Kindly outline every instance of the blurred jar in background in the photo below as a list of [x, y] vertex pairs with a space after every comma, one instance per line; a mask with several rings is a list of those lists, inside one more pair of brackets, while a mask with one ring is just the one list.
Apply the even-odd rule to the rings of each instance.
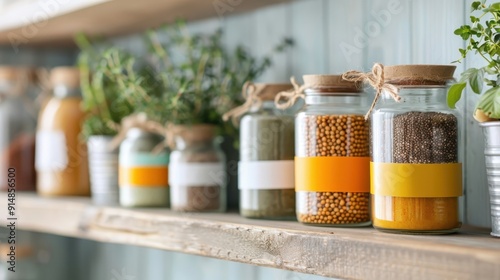
[[37, 186], [38, 193], [44, 195], [89, 195], [90, 192], [86, 144], [80, 134], [85, 115], [81, 108], [81, 99], [79, 72], [77, 68], [63, 67], [58, 67], [51, 70], [50, 79], [53, 90], [53, 96], [43, 110], [40, 116], [36, 140], [36, 167], [38, 179]]
[[16, 190], [23, 191], [35, 189], [36, 181], [36, 174], [34, 165], [35, 153], [35, 137], [37, 117], [37, 108], [33, 99], [34, 77], [35, 77], [33, 69], [25, 67], [24, 68], [10, 67], [0, 67], [0, 190], [7, 190], [8, 186], [7, 182], [8, 170], [14, 171], [16, 178]]

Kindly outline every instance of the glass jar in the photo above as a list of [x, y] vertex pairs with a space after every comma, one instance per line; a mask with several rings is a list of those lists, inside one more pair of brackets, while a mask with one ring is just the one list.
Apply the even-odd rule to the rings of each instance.
[[177, 126], [174, 128], [175, 149], [172, 151], [169, 166], [169, 179], [171, 194], [171, 206], [173, 210], [191, 212], [223, 212], [226, 208], [226, 181], [225, 156], [220, 147], [221, 139], [215, 135], [215, 125], [203, 125], [183, 126]]
[[30, 97], [30, 90], [32, 81], [31, 76], [33, 71], [26, 68], [0, 67], [0, 190], [8, 190], [7, 180], [8, 170], [14, 168], [16, 175], [16, 184], [15, 189], [18, 191], [24, 191], [35, 190], [36, 183], [35, 160], [35, 137], [37, 117], [34, 111], [34, 101]]
[[305, 108], [297, 115], [295, 132], [296, 138], [296, 152], [295, 163], [297, 216], [299, 221], [306, 224], [325, 226], [365, 226], [370, 224], [369, 192], [370, 188], [369, 169], [369, 126], [363, 117], [367, 110], [364, 104], [364, 96], [358, 84], [342, 80], [341, 76], [331, 75], [307, 75], [303, 77], [305, 83], [315, 86], [305, 90]]
[[44, 195], [83, 195], [88, 196], [90, 192], [86, 143], [80, 134], [85, 114], [81, 107], [82, 99], [79, 84], [79, 72], [78, 68], [58, 67], [52, 70], [50, 74], [50, 80], [53, 87], [53, 96], [40, 115], [36, 140], [36, 159], [35, 163], [38, 177], [37, 186], [38, 193]]
[[128, 207], [169, 207], [168, 170], [169, 155], [166, 149], [158, 153], [152, 151], [164, 142], [164, 137], [138, 128], [131, 128], [126, 135], [126, 139], [120, 144], [119, 159], [119, 187], [120, 205]]
[[447, 90], [446, 80], [452, 80], [455, 66], [402, 65], [385, 67], [385, 83], [394, 84], [399, 88], [400, 102], [396, 102], [387, 92], [383, 92], [379, 106], [372, 115], [372, 160], [371, 164], [372, 182], [371, 186], [374, 227], [381, 230], [402, 233], [433, 234], [455, 232], [460, 226], [458, 197], [462, 194], [462, 167], [459, 160], [459, 118], [456, 111], [449, 109], [446, 102]]
[[238, 179], [238, 184], [240, 192], [240, 214], [245, 217], [252, 218], [281, 219], [295, 219], [294, 145], [294, 120], [293, 116], [277, 109], [274, 103], [274, 99], [277, 93], [291, 88], [291, 84], [257, 84], [255, 86], [259, 89], [258, 98], [262, 101], [262, 105], [253, 106], [250, 110], [241, 120], [240, 129], [240, 157]]

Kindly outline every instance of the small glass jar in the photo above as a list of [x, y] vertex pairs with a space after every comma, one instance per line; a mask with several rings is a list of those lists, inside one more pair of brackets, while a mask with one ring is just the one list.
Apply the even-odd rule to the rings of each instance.
[[36, 157], [35, 162], [37, 173], [37, 192], [42, 195], [83, 195], [87, 197], [90, 193], [90, 189], [86, 143], [80, 135], [85, 114], [81, 107], [82, 100], [79, 83], [80, 79], [78, 68], [58, 67], [51, 70], [50, 79], [54, 94], [40, 115], [36, 140]]
[[225, 156], [220, 147], [221, 139], [215, 135], [216, 126], [200, 124], [202, 125], [182, 126], [175, 126], [175, 148], [171, 154], [169, 166], [169, 179], [171, 195], [171, 206], [173, 210], [191, 212], [223, 212], [226, 208], [226, 181]]
[[294, 145], [294, 117], [290, 114], [277, 109], [274, 103], [274, 99], [277, 93], [293, 88], [290, 84], [255, 84], [259, 90], [258, 97], [262, 101], [261, 105], [253, 106], [248, 113], [241, 119], [240, 128], [240, 158], [238, 175], [240, 195], [240, 214], [245, 217], [252, 218], [279, 219], [295, 219]]
[[26, 68], [0, 67], [0, 190], [8, 190], [8, 179], [7, 181], [8, 170], [15, 170], [16, 176], [16, 182], [15, 189], [18, 191], [34, 191], [36, 184], [35, 159], [35, 137], [37, 117], [34, 104], [35, 104], [30, 95], [30, 91], [32, 80], [32, 70]]
[[169, 207], [168, 170], [169, 155], [167, 149], [163, 149], [160, 153], [153, 152], [153, 150], [164, 142], [164, 137], [138, 128], [132, 128], [127, 132], [125, 140], [121, 143], [119, 151], [119, 189], [120, 205], [127, 207]]
[[369, 169], [369, 126], [363, 117], [367, 110], [364, 104], [364, 96], [359, 84], [342, 80], [341, 76], [331, 75], [305, 75], [304, 83], [315, 86], [305, 90], [305, 108], [297, 115], [295, 131], [296, 139], [296, 153], [295, 162], [297, 219], [302, 223], [323, 226], [365, 226], [370, 224], [369, 192], [370, 188]]
[[426, 234], [437, 234], [455, 232], [460, 226], [458, 199], [462, 192], [462, 168], [459, 158], [459, 135], [460, 120], [456, 110], [449, 109], [446, 102], [447, 90], [447, 80], [452, 80], [455, 66], [435, 65], [401, 65], [385, 67], [385, 83], [396, 85], [399, 89], [400, 102], [396, 102], [387, 92], [383, 92], [379, 106], [372, 115], [372, 160], [371, 164], [372, 178], [372, 200], [373, 226], [380, 230], [401, 233]]

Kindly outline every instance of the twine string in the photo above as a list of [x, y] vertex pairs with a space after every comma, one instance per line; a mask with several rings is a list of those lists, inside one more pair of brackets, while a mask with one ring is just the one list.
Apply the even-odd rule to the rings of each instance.
[[352, 82], [364, 82], [370, 84], [375, 90], [375, 96], [369, 110], [364, 117], [366, 121], [375, 107], [383, 91], [387, 92], [396, 102], [400, 102], [401, 98], [398, 93], [399, 92], [399, 88], [391, 84], [385, 83], [384, 67], [381, 63], [376, 63], [372, 68], [371, 72], [366, 73], [358, 71], [349, 71], [343, 74], [342, 77], [344, 80]]
[[295, 78], [296, 77], [291, 77], [290, 79], [292, 86], [293, 84], [293, 89], [287, 91], [283, 91], [278, 93], [275, 98], [275, 106], [279, 109], [283, 110], [289, 108], [294, 105], [298, 98], [304, 99], [305, 98], [304, 91], [306, 88], [309, 88], [309, 86], [304, 84], [305, 85], [300, 86], [297, 82]]
[[255, 106], [259, 108], [262, 106], [262, 100], [259, 95], [263, 88], [258, 88], [256, 85], [249, 81], [247, 81], [244, 85], [242, 89], [242, 97], [244, 98], [245, 102], [241, 105], [232, 109], [224, 114], [222, 117], [224, 121], [228, 121], [231, 118], [234, 125], [238, 127], [238, 122], [240, 117], [244, 114], [250, 110], [250, 108]]

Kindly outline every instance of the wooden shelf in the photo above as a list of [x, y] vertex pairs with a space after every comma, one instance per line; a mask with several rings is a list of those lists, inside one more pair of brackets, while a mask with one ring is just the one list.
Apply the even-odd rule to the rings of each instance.
[[[80, 31], [92, 36], [109, 36], [129, 34], [137, 32], [179, 19], [194, 20], [212, 17], [222, 17], [286, 1], [288, 0], [262, 0], [240, 1], [240, 4], [232, 6], [228, 3], [238, 3], [238, 1], [216, 0], [144, 0], [140, 1], [134, 0], [85, 0], [63, 1], [51, 1], [21, 0], [4, 8], [0, 12], [0, 45], [10, 45], [14, 41], [23, 45], [72, 46], [74, 35]], [[217, 10], [213, 5], [224, 5]], [[53, 3], [45, 6], [44, 3]]]
[[[500, 240], [490, 237], [487, 231], [467, 229], [457, 234], [445, 236], [410, 236], [381, 233], [371, 228], [327, 228], [305, 226], [295, 222], [249, 220], [234, 214], [200, 214], [176, 213], [166, 209], [129, 209], [117, 207], [99, 207], [92, 205], [88, 198], [41, 198], [34, 194], [18, 193], [16, 209], [18, 229], [40, 232], [105, 242], [143, 246], [240, 262], [332, 277], [358, 279], [500, 279]], [[4, 209], [8, 198], [3, 192], [0, 197]], [[0, 219], [7, 222], [7, 211], [1, 210]]]

